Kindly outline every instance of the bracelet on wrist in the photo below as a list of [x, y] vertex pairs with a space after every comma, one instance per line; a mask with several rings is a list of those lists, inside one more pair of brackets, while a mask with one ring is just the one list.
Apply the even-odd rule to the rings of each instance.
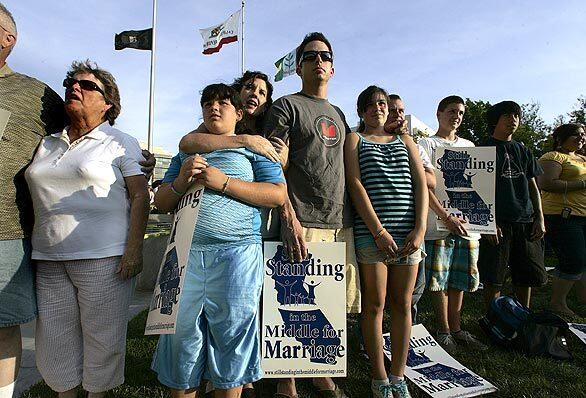
[[174, 180], [171, 184], [171, 190], [176, 196], [181, 197], [186, 193], [184, 192], [178, 191], [174, 186]]
[[228, 176], [221, 190], [221, 193], [224, 194], [225, 194], [228, 187], [229, 183], [231, 179], [231, 178], [232, 177]]
[[374, 237], [374, 241], [378, 240], [386, 231], [386, 230], [387, 229], [383, 228], [382, 229], [378, 231], [376, 235]]

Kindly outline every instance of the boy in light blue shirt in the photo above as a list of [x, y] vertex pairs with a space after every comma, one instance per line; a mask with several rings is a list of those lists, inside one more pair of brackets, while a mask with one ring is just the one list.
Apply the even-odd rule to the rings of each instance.
[[[286, 190], [280, 164], [244, 149], [230, 149], [211, 152], [204, 157], [180, 153], [174, 157], [155, 198], [155, 205], [164, 212], [173, 210], [190, 185], [196, 181], [204, 185], [205, 189], [192, 242], [184, 285], [178, 312], [176, 334], [161, 336], [151, 366], [158, 374], [159, 381], [170, 388], [173, 396], [193, 396], [203, 379], [210, 380], [216, 389], [216, 396], [236, 396], [244, 384], [259, 380], [262, 376], [260, 365], [259, 309], [263, 263], [260, 228], [260, 207], [276, 207], [284, 203]], [[201, 101], [205, 126], [210, 133], [221, 135], [234, 135], [237, 122], [242, 119], [243, 107], [238, 93], [227, 85], [214, 83], [203, 90]]]

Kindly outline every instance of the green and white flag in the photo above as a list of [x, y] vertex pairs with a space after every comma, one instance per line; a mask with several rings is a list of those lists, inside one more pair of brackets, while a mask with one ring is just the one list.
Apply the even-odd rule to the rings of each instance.
[[296, 54], [296, 49], [293, 50], [275, 62], [276, 72], [274, 80], [277, 82], [288, 76], [295, 74], [296, 66], [295, 62]]

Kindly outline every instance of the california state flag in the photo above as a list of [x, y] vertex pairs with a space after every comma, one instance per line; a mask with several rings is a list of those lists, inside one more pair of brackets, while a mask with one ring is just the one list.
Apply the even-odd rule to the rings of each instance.
[[241, 11], [241, 9], [231, 15], [227, 20], [220, 24], [206, 29], [199, 29], [203, 39], [203, 54], [207, 55], [219, 52], [223, 45], [237, 41], [239, 34], [239, 26]]

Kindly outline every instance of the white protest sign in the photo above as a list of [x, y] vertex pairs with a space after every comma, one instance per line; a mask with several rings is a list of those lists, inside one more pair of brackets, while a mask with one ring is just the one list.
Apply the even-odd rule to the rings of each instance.
[[174, 215], [173, 226], [159, 272], [149, 309], [145, 330], [145, 335], [162, 334], [174, 334], [178, 309], [186, 270], [194, 231], [200, 204], [204, 189], [202, 185], [194, 184], [179, 201]]
[[[495, 211], [495, 187], [496, 153], [495, 147], [438, 147], [434, 154], [434, 167], [436, 167], [436, 185], [435, 192], [436, 196], [448, 213], [466, 221], [465, 228], [469, 233], [496, 234]], [[437, 229], [441, 231], [449, 231], [444, 223], [437, 219]]]
[[585, 345], [586, 343], [586, 324], [569, 323], [569, 328]]
[[284, 251], [281, 242], [266, 242], [264, 248], [264, 280], [263, 303], [262, 348], [262, 366], [266, 378], [299, 377], [346, 377], [347, 344], [346, 327], [346, 288], [345, 243], [307, 243], [309, 257], [300, 263], [291, 263]]
[[[493, 392], [497, 390], [492, 384], [474, 373], [453, 358], [436, 342], [423, 325], [419, 324], [412, 327], [409, 352], [405, 372], [405, 376], [429, 395], [435, 398], [468, 397], [472, 397]], [[387, 332], [383, 337], [383, 350], [388, 359], [391, 360], [391, 351], [390, 336]]]

